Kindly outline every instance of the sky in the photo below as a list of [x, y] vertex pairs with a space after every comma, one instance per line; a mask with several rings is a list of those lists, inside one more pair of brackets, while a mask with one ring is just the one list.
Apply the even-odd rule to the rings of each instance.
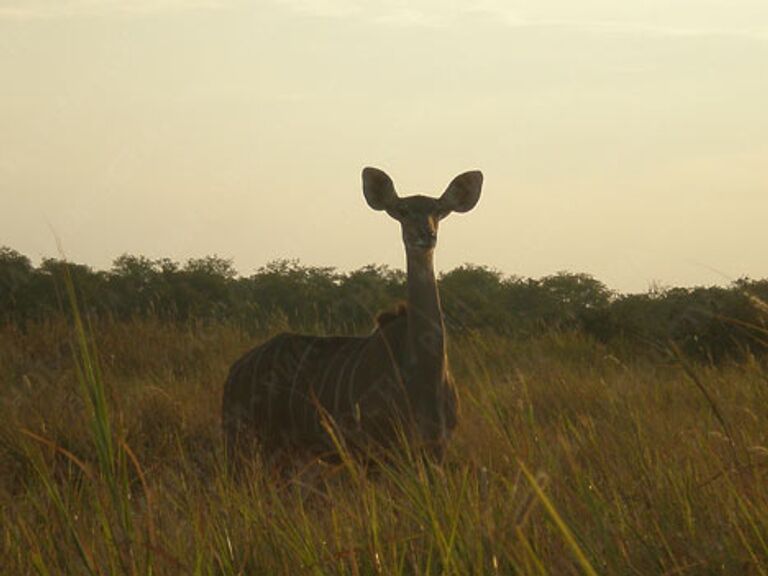
[[273, 259], [284, 258], [347, 270], [374, 263], [403, 268], [404, 252], [397, 223], [367, 207], [361, 191], [360, 170], [369, 164], [388, 171], [400, 195], [440, 195], [456, 174], [478, 168], [486, 175], [481, 201], [471, 213], [452, 215], [442, 223], [435, 261], [441, 271], [466, 263], [490, 266], [512, 276], [539, 277], [565, 270], [592, 274], [616, 291], [639, 292], [651, 287], [726, 284], [740, 277], [768, 278], [768, 3], [763, 0], [222, 0], [0, 0], [0, 242], [34, 259], [58, 255], [57, 238], [69, 259], [104, 270], [123, 253], [184, 260], [214, 253], [227, 258], [245, 275]]

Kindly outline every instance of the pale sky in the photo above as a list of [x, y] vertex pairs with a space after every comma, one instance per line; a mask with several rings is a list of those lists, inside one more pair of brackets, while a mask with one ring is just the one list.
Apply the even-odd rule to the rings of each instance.
[[449, 217], [441, 228], [436, 260], [443, 271], [467, 262], [492, 266], [508, 274], [537, 277], [561, 270], [590, 273], [618, 291], [644, 291], [652, 282], [664, 285], [723, 284], [741, 276], [768, 277], [768, 3], [764, 0], [431, 0], [425, 1], [337, 0], [0, 0], [0, 242], [34, 258], [57, 255], [56, 235], [71, 260], [106, 269], [123, 252], [180, 260], [214, 253], [231, 258], [243, 275], [274, 258], [300, 258], [304, 263], [351, 269], [373, 262], [402, 268], [404, 256], [397, 223], [367, 207], [361, 193], [360, 170], [368, 164], [387, 170], [401, 194], [439, 195], [457, 173], [478, 168], [486, 174], [483, 195], [474, 212]]

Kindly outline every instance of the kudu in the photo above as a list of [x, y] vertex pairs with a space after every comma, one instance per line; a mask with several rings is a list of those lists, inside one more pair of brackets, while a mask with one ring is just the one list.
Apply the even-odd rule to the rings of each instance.
[[407, 305], [379, 316], [375, 330], [365, 337], [317, 336], [282, 333], [246, 353], [231, 367], [223, 394], [223, 426], [228, 459], [242, 458], [244, 447], [257, 443], [264, 456], [301, 453], [315, 456], [332, 455], [340, 438], [358, 456], [395, 445], [402, 440], [441, 459], [448, 437], [457, 424], [458, 399], [447, 365], [444, 322], [433, 264], [439, 222], [451, 212], [468, 212], [479, 200], [483, 179], [481, 171], [465, 172], [454, 179], [439, 199], [422, 196], [398, 197], [391, 179], [383, 171], [368, 167], [362, 171], [363, 193], [370, 208], [384, 212], [400, 222], [407, 260]]

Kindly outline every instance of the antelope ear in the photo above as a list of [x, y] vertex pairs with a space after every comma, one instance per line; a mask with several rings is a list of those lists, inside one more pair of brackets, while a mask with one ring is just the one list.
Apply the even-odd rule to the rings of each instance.
[[365, 167], [362, 172], [363, 192], [368, 205], [373, 209], [378, 211], [385, 210], [392, 207], [396, 202], [398, 198], [392, 181], [386, 173], [376, 168], [370, 167]]
[[450, 184], [439, 200], [441, 207], [446, 213], [453, 212], [466, 212], [472, 209], [477, 203], [480, 197], [483, 180], [482, 172], [478, 171], [469, 171], [457, 176]]

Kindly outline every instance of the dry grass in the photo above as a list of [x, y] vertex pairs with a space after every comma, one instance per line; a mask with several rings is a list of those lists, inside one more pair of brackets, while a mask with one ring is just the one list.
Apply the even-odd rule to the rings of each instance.
[[0, 571], [9, 574], [497, 574], [768, 574], [768, 371], [757, 362], [719, 368], [616, 359], [595, 343], [573, 334], [554, 334], [521, 343], [487, 335], [468, 335], [453, 339], [452, 359], [462, 399], [462, 421], [442, 469], [403, 454], [368, 474], [351, 461], [337, 467], [315, 464], [285, 476], [262, 470], [256, 462], [245, 481], [234, 481], [224, 472], [219, 424], [221, 390], [228, 365], [254, 342], [230, 326], [180, 327], [149, 320], [94, 325], [92, 341], [62, 322], [30, 327], [25, 333], [7, 325], [0, 332]]

